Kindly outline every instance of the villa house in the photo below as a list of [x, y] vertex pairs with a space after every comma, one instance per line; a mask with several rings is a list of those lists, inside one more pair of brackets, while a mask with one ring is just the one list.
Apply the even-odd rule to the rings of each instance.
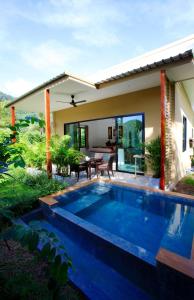
[[[15, 123], [15, 109], [27, 112], [45, 112], [47, 145], [47, 171], [51, 172], [51, 164], [49, 148], [49, 143], [52, 129], [53, 133], [61, 135], [68, 134], [72, 135], [72, 142], [84, 151], [116, 152], [116, 167], [118, 171], [134, 173], [136, 169], [139, 174], [144, 174], [143, 154], [142, 143], [150, 141], [158, 136], [161, 136], [161, 169], [160, 188], [164, 189], [179, 180], [191, 166], [190, 156], [193, 155], [194, 128], [194, 70], [193, 57], [194, 35], [180, 40], [100, 72], [86, 79], [81, 78], [65, 73], [59, 75], [35, 88], [7, 105], [12, 109], [12, 123]], [[138, 155], [135, 166], [134, 155]]]

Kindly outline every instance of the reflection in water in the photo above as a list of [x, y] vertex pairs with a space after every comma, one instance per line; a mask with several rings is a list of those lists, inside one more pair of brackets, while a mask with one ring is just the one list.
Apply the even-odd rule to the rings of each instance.
[[174, 213], [172, 215], [171, 219], [169, 223], [169, 226], [167, 230], [169, 235], [181, 235], [181, 231], [185, 218], [186, 214], [190, 212], [190, 207], [178, 204], [176, 204]]

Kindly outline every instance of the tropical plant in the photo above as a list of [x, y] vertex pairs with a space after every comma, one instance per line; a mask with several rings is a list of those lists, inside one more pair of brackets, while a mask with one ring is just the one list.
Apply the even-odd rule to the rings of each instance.
[[191, 167], [194, 167], [194, 155], [192, 155], [191, 157], [190, 155], [191, 163]]
[[7, 208], [14, 212], [15, 215], [19, 216], [25, 213], [38, 206], [38, 201], [39, 197], [47, 195], [63, 189], [67, 186], [68, 183], [54, 179], [48, 179], [46, 172], [38, 172], [38, 174], [29, 174], [25, 169], [21, 168], [12, 168], [8, 171], [11, 176], [5, 178], [7, 179], [1, 183], [0, 196], [0, 209]]
[[80, 151], [73, 148], [69, 148], [68, 151], [67, 156], [65, 160], [66, 164], [71, 165], [78, 165], [82, 159], [83, 159], [85, 155], [81, 152]]
[[38, 143], [45, 142], [45, 133], [34, 125], [27, 128], [29, 129], [25, 131], [20, 134], [20, 141], [27, 144], [33, 145], [34, 143]]
[[26, 150], [24, 154], [23, 155], [24, 160], [27, 166], [32, 167], [34, 167], [41, 170], [43, 169], [46, 163], [46, 147], [45, 142], [38, 142], [31, 145], [29, 144], [25, 144]]
[[151, 168], [153, 172], [153, 177], [159, 178], [160, 176], [161, 155], [161, 140], [159, 136], [158, 137], [152, 140], [148, 143], [145, 143], [144, 145], [146, 152], [146, 154], [145, 155], [149, 165]]
[[7, 173], [9, 165], [14, 165], [14, 167], [19, 167], [17, 166], [23, 167], [26, 165], [22, 156], [24, 149], [23, 145], [15, 143], [17, 142], [19, 138], [19, 134], [22, 130], [23, 128], [27, 128], [31, 124], [33, 124], [38, 123], [41, 128], [44, 126], [44, 120], [38, 119], [35, 117], [26, 117], [26, 119], [19, 120], [14, 126], [8, 126], [8, 127], [11, 131], [12, 132], [8, 135], [4, 136], [0, 142], [0, 178], [4, 177], [4, 175], [10, 175]]
[[[44, 282], [42, 282], [35, 278], [29, 273], [23, 272], [24, 271], [20, 269], [16, 271], [11, 273], [11, 276], [4, 271], [0, 273], [0, 281], [3, 287], [1, 290], [1, 293], [2, 299], [17, 299], [24, 300], [28, 299], [39, 300], [37, 299], [46, 300], [52, 300], [53, 297], [49, 294], [51, 294]], [[7, 266], [6, 261], [4, 264], [6, 269]], [[30, 263], [32, 264], [33, 262], [33, 258]], [[17, 261], [15, 264], [16, 264], [17, 267]], [[15, 262], [16, 258], [14, 261]]]
[[51, 155], [53, 163], [56, 164], [57, 168], [57, 173], [67, 175], [68, 173], [68, 165], [73, 164], [79, 164], [80, 161], [84, 156], [81, 152], [71, 147], [70, 146], [71, 141], [71, 137], [67, 135], [61, 137], [57, 136], [54, 136], [51, 140]]
[[[48, 288], [52, 294], [52, 299], [59, 299], [60, 294], [60, 290], [63, 285], [67, 283], [68, 279], [68, 269], [73, 266], [70, 258], [69, 258], [63, 245], [60, 245], [59, 241], [56, 237], [54, 233], [48, 231], [42, 228], [37, 221], [30, 222], [30, 226], [26, 226], [23, 224], [12, 223], [12, 219], [10, 217], [10, 222], [13, 224], [8, 229], [3, 231], [4, 232], [0, 234], [0, 238], [6, 241], [9, 239], [16, 240], [14, 241], [20, 242], [23, 247], [27, 248], [28, 251], [32, 253], [41, 261], [45, 261], [48, 266], [46, 270], [46, 273], [48, 277]], [[6, 242], [6, 244], [10, 250], [10, 245]]]
[[66, 164], [65, 159], [67, 156], [68, 149], [70, 144], [70, 140], [71, 140], [70, 136], [65, 135], [65, 136], [60, 137], [57, 135], [55, 136], [53, 136], [51, 140], [51, 149], [50, 147], [52, 161], [56, 166], [57, 170], [57, 174], [63, 174], [61, 173], [67, 174], [68, 170], [67, 168], [68, 164]]
[[[52, 299], [59, 299], [59, 295], [61, 286], [67, 283], [68, 277], [68, 270], [72, 265], [71, 261], [62, 245], [60, 245], [54, 234], [47, 231], [32, 224], [30, 228], [22, 224], [14, 224], [14, 215], [10, 208], [2, 207], [0, 210], [0, 239], [3, 239], [8, 249], [10, 249], [8, 242], [9, 238], [18, 241], [39, 259], [47, 262], [48, 267], [47, 272], [49, 278], [48, 287], [52, 294]], [[9, 127], [12, 132], [9, 136], [5, 136], [0, 143], [0, 174], [4, 175], [7, 174], [8, 169], [11, 165], [15, 167], [21, 166], [22, 167], [26, 165], [23, 158], [24, 146], [20, 143], [14, 142], [19, 140], [19, 132], [21, 132], [23, 128], [29, 127], [29, 125], [38, 122], [41, 127], [43, 122], [35, 118], [30, 118], [23, 120], [21, 120], [14, 125]], [[49, 189], [55, 190], [55, 181], [52, 187], [49, 185], [45, 187], [45, 177], [41, 174], [37, 183], [47, 189], [47, 194]], [[34, 187], [37, 182], [37, 177], [35, 181], [33, 175], [29, 175], [26, 179], [26, 183], [30, 186], [30, 184]], [[49, 180], [49, 184], [54, 182]], [[2, 182], [6, 184], [6, 180]]]
[[0, 122], [0, 127], [3, 127], [8, 126], [8, 125], [10, 121], [10, 111], [6, 109], [6, 107], [7, 101], [0, 101], [0, 117], [1, 115]]
[[23, 158], [27, 166], [32, 167], [38, 168], [39, 169], [43, 169], [46, 163], [46, 150], [45, 139], [45, 135], [40, 129], [38, 130], [35, 125], [31, 125], [26, 131], [20, 133], [19, 139], [19, 143], [22, 144], [25, 149], [23, 153]]
[[5, 137], [3, 141], [1, 142], [0, 143], [0, 179], [4, 178], [4, 175], [9, 175], [8, 172], [8, 168], [10, 165], [14, 165], [14, 167], [19, 167], [17, 166], [24, 167], [25, 163], [21, 154], [23, 150], [22, 147], [18, 147], [11, 141], [12, 134], [10, 134], [10, 137]]

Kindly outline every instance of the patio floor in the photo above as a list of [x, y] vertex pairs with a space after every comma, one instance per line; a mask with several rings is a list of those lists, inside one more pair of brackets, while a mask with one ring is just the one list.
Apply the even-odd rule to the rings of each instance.
[[[134, 184], [137, 185], [150, 187], [154, 188], [159, 189], [159, 180], [158, 178], [154, 178], [147, 176], [137, 175], [135, 178], [135, 175], [127, 173], [121, 172], [116, 172], [115, 170], [114, 174], [114, 178], [113, 176], [111, 176], [111, 180], [113, 181], [117, 181]], [[84, 173], [80, 173], [80, 178], [78, 182], [77, 179], [73, 173], [71, 177], [61, 177], [57, 175], [54, 175], [55, 178], [66, 181], [70, 186], [75, 185], [81, 182], [87, 182], [88, 180], [85, 173], [83, 172]], [[104, 174], [106, 175], [100, 176], [99, 177], [99, 178], [103, 178], [108, 179], [108, 175]], [[92, 174], [92, 179], [97, 177], [95, 174]]]

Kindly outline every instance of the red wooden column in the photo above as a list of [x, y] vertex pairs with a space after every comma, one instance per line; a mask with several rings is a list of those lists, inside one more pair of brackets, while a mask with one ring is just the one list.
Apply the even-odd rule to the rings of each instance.
[[47, 89], [44, 91], [45, 107], [45, 117], [46, 141], [46, 158], [47, 170], [48, 178], [51, 178], [52, 176], [52, 166], [51, 157], [50, 148], [51, 132], [50, 115], [50, 93], [49, 89]]
[[161, 70], [160, 73], [160, 83], [161, 91], [160, 102], [161, 120], [161, 170], [160, 185], [160, 189], [165, 190], [165, 107], [166, 89], [166, 74], [165, 70]]
[[13, 106], [11, 106], [11, 125], [14, 126], [15, 124], [15, 107]]
[[[13, 106], [11, 106], [11, 126], [15, 126], [16, 117], [15, 116], [15, 107]], [[12, 142], [16, 142], [16, 138], [14, 138], [13, 137]], [[13, 133], [14, 135], [14, 130]]]

